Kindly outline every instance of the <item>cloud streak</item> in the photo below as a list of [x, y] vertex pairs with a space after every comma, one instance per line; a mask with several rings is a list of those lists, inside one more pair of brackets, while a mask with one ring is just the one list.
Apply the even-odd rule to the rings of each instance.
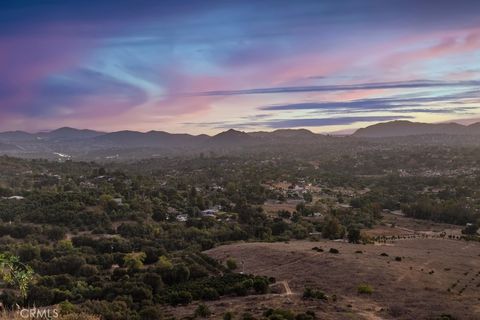
[[310, 86], [275, 87], [269, 88], [259, 88], [240, 90], [224, 90], [200, 92], [196, 93], [184, 94], [187, 96], [191, 95], [196, 96], [226, 96], [243, 95], [266, 94], [300, 93], [313, 92], [329, 92], [344, 91], [367, 90], [390, 89], [410, 89], [433, 88], [447, 88], [470, 87], [476, 87], [480, 86], [480, 80], [458, 81], [444, 81], [422, 80], [416, 80], [412, 81], [366, 83], [347, 85], [332, 85]]
[[[370, 98], [353, 100], [349, 101], [313, 102], [283, 104], [258, 107], [259, 110], [266, 111], [318, 110], [325, 113], [356, 112], [377, 112], [416, 113], [420, 112], [425, 113], [447, 113], [468, 112], [477, 108], [474, 106], [467, 106], [474, 101], [480, 102], [480, 90], [469, 90], [453, 94], [433, 96], [395, 97]], [[443, 106], [442, 108], [438, 107], [439, 104]]]

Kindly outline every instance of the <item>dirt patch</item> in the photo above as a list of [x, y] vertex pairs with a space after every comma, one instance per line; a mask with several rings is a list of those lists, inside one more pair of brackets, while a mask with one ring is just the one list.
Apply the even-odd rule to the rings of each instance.
[[[388, 245], [360, 245], [329, 241], [312, 242], [304, 241], [296, 241], [288, 243], [249, 243], [220, 246], [205, 253], [223, 262], [228, 257], [243, 261], [245, 273], [273, 276], [281, 283], [287, 283], [292, 295], [281, 294], [228, 299], [216, 303], [232, 302], [215, 311], [219, 314], [229, 308], [233, 308], [238, 312], [251, 308], [251, 304], [255, 304], [260, 309], [247, 312], [260, 313], [262, 308], [280, 307], [301, 311], [313, 309], [323, 319], [425, 319], [443, 314], [449, 314], [459, 319], [480, 319], [480, 309], [472, 307], [480, 302], [480, 253], [480, 243], [441, 239], [418, 239], [406, 241], [397, 241]], [[312, 287], [323, 291], [331, 297], [336, 297], [336, 302], [332, 298], [327, 302], [303, 300], [301, 296], [305, 287]], [[373, 294], [358, 294], [357, 289], [360, 284], [369, 284], [373, 289]], [[331, 247], [339, 250], [339, 254], [332, 254], [328, 252]], [[313, 247], [323, 247], [324, 252], [313, 251]]]

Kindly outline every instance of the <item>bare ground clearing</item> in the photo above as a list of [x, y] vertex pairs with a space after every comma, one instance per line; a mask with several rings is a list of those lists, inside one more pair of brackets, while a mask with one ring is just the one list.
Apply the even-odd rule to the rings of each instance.
[[[230, 298], [211, 303], [211, 308], [218, 317], [226, 311], [231, 310], [239, 314], [245, 312], [260, 314], [265, 309], [278, 307], [300, 311], [314, 310], [321, 319], [433, 319], [442, 314], [449, 314], [459, 319], [480, 319], [480, 243], [441, 239], [414, 239], [409, 241], [398, 241], [388, 245], [359, 245], [330, 241], [293, 241], [289, 243], [246, 243], [221, 246], [205, 252], [211, 256], [222, 261], [231, 258], [244, 262], [245, 273], [272, 276], [279, 282], [286, 283], [291, 290], [292, 295], [276, 294], [238, 298]], [[330, 299], [329, 302], [302, 300], [301, 296], [305, 287], [318, 288], [331, 297], [335, 295], [337, 300]], [[357, 289], [359, 284], [369, 284], [375, 291], [370, 295], [357, 294]], [[339, 249], [340, 254], [332, 254], [327, 251], [331, 248]], [[312, 251], [313, 246], [323, 248], [324, 252]], [[395, 257], [400, 257], [402, 261], [396, 261]]]

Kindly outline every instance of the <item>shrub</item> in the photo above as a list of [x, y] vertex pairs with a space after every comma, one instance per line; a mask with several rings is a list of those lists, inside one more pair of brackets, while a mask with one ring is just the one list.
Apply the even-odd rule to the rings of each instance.
[[162, 317], [160, 310], [157, 307], [153, 306], [147, 306], [140, 311], [140, 316], [142, 320], [154, 320], [161, 319]]
[[123, 259], [124, 264], [127, 268], [135, 270], [141, 269], [143, 267], [143, 263], [147, 255], [143, 252], [133, 252], [125, 255]]
[[303, 299], [313, 299], [328, 300], [328, 298], [325, 293], [319, 290], [315, 290], [311, 288], [305, 288], [303, 295]]
[[248, 313], [244, 313], [242, 316], [242, 320], [255, 320], [255, 319], [252, 314]]
[[193, 299], [193, 298], [190, 292], [186, 291], [174, 291], [167, 295], [167, 300], [171, 305], [186, 304], [190, 303]]
[[246, 296], [248, 293], [248, 289], [243, 285], [241, 283], [237, 283], [233, 288], [233, 293], [234, 291], [237, 296]]
[[309, 310], [310, 311], [304, 312], [306, 313], [301, 313], [296, 315], [295, 320], [312, 320], [316, 319], [316, 316], [314, 312]]
[[268, 291], [269, 286], [267, 280], [262, 278], [256, 278], [253, 283], [253, 287], [256, 293], [263, 294], [267, 293]]
[[395, 261], [399, 261], [398, 262], [402, 261], [402, 258], [398, 256], [396, 258], [395, 256]]
[[207, 305], [201, 304], [196, 308], [194, 315], [197, 317], [206, 318], [210, 316], [211, 314], [211, 312]]
[[229, 259], [226, 261], [227, 267], [229, 270], [233, 270], [237, 269], [238, 266], [237, 265], [236, 261], [233, 259]]
[[385, 253], [381, 253], [380, 256], [383, 256], [388, 257], [389, 255], [388, 254], [384, 252]]
[[329, 252], [333, 254], [339, 254], [339, 250], [334, 248], [330, 248]]
[[359, 294], [372, 294], [374, 290], [373, 289], [370, 285], [366, 284], [362, 284], [358, 286], [357, 290]]
[[264, 314], [265, 317], [270, 320], [295, 320], [295, 316], [292, 311], [288, 310], [278, 309], [268, 309]]
[[229, 311], [225, 313], [223, 317], [223, 320], [233, 320], [233, 313]]
[[75, 305], [68, 301], [64, 301], [60, 303], [59, 302], [60, 314], [63, 315], [64, 315], [72, 313], [75, 311]]
[[215, 300], [219, 299], [219, 295], [216, 289], [212, 288], [204, 288], [202, 291], [201, 295], [203, 300]]

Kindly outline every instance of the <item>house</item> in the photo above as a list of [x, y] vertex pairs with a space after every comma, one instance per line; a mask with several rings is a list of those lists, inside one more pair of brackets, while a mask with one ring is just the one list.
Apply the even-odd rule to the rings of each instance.
[[12, 200], [22, 200], [25, 198], [21, 196], [10, 196], [12, 197], [7, 197], [7, 199]]
[[176, 216], [176, 220], [180, 222], [184, 222], [188, 221], [188, 215], [186, 214], [180, 214]]
[[200, 215], [204, 217], [214, 217], [218, 211], [219, 210], [213, 209], [209, 209], [201, 211]]

